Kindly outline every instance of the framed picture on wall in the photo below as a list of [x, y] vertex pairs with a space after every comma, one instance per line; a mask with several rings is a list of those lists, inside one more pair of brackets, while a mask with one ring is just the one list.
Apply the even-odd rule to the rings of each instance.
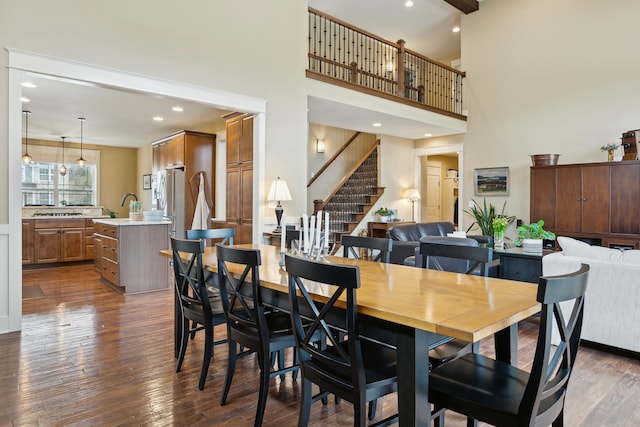
[[148, 175], [143, 175], [143, 189], [146, 190], [150, 190], [152, 187], [152, 178], [151, 174], [146, 174]]
[[478, 168], [474, 170], [474, 192], [475, 196], [505, 196], [509, 194], [509, 167], [495, 167], [493, 168]]

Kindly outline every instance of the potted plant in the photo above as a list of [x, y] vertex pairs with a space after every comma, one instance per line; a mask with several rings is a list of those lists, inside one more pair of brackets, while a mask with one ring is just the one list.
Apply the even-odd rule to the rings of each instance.
[[483, 236], [494, 236], [494, 219], [499, 218], [506, 218], [507, 226], [515, 220], [515, 216], [510, 216], [505, 213], [506, 204], [506, 200], [500, 212], [501, 213], [496, 213], [496, 209], [490, 202], [487, 207], [486, 198], [484, 198], [482, 207], [473, 199], [471, 199], [473, 206], [464, 212], [474, 217], [474, 222], [467, 228], [467, 233], [475, 226], [479, 227]]
[[379, 217], [379, 222], [388, 222], [391, 217], [392, 213], [393, 212], [389, 209], [384, 207], [379, 207], [374, 213], [375, 215]]
[[524, 224], [518, 227], [517, 228], [518, 236], [516, 242], [515, 242], [517, 246], [522, 246], [525, 252], [542, 252], [542, 244], [544, 239], [551, 240], [555, 240], [556, 235], [552, 232], [543, 229], [544, 222], [541, 218], [539, 221], [528, 224]]

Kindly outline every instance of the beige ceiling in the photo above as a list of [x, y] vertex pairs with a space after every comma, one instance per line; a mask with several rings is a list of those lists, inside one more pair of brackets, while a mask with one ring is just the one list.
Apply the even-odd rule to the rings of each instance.
[[[46, 76], [30, 74], [24, 78], [36, 84], [37, 88], [23, 88], [23, 95], [31, 100], [23, 105], [23, 109], [32, 111], [29, 121], [29, 137], [37, 139], [58, 140], [64, 135], [69, 142], [80, 142], [80, 123], [76, 118], [84, 116], [84, 143], [114, 146], [139, 147], [183, 129], [206, 132], [224, 129], [224, 120], [220, 117], [227, 112], [205, 105], [181, 100], [162, 98], [150, 94], [131, 92]], [[382, 37], [390, 41], [406, 40], [406, 47], [436, 59], [458, 57], [460, 48], [459, 35], [451, 32], [453, 24], [459, 24], [460, 12], [442, 0], [414, 0], [414, 8], [406, 9], [403, 0], [309, 0], [310, 6]], [[318, 123], [344, 128], [343, 117], [350, 117], [352, 129], [359, 129], [372, 123], [367, 111], [335, 111], [339, 106], [333, 105], [324, 114], [315, 108], [314, 117]], [[395, 121], [387, 125], [384, 132], [390, 135], [415, 139], [424, 133], [416, 124], [396, 117], [387, 119]], [[172, 111], [173, 106], [182, 106], [184, 112], [178, 113]], [[165, 119], [161, 122], [153, 121], [153, 117], [159, 115]]]

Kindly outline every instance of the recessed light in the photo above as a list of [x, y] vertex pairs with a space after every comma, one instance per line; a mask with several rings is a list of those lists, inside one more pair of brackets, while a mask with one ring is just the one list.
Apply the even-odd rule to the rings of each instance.
[[461, 31], [460, 27], [459, 26], [455, 26], [452, 28], [452, 32], [457, 33]]
[[21, 97], [21, 102], [26, 103], [30, 102], [30, 99], [25, 97]]
[[173, 109], [172, 110], [176, 112], [183, 112], [183, 108], [179, 106], [175, 106], [171, 108]]
[[155, 116], [154, 118], [153, 116], [153, 120], [159, 122], [164, 120], [163, 117], [159, 116]]
[[372, 126], [375, 127], [381, 127], [382, 125], [383, 124], [379, 123], [376, 122], [375, 124], [374, 122]]
[[414, 2], [410, 0], [407, 0], [405, 3], [405, 7], [412, 7], [414, 4]]
[[426, 134], [423, 136], [428, 137], [434, 136], [430, 133], [424, 133]]
[[35, 88], [38, 87], [34, 84], [30, 82], [24, 82], [21, 85], [24, 87], [31, 88]]

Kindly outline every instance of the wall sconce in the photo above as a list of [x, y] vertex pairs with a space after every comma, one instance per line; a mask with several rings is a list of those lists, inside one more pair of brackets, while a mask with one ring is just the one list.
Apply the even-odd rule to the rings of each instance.
[[316, 144], [316, 152], [319, 153], [324, 153], [325, 151], [325, 141], [322, 139], [317, 139]]

